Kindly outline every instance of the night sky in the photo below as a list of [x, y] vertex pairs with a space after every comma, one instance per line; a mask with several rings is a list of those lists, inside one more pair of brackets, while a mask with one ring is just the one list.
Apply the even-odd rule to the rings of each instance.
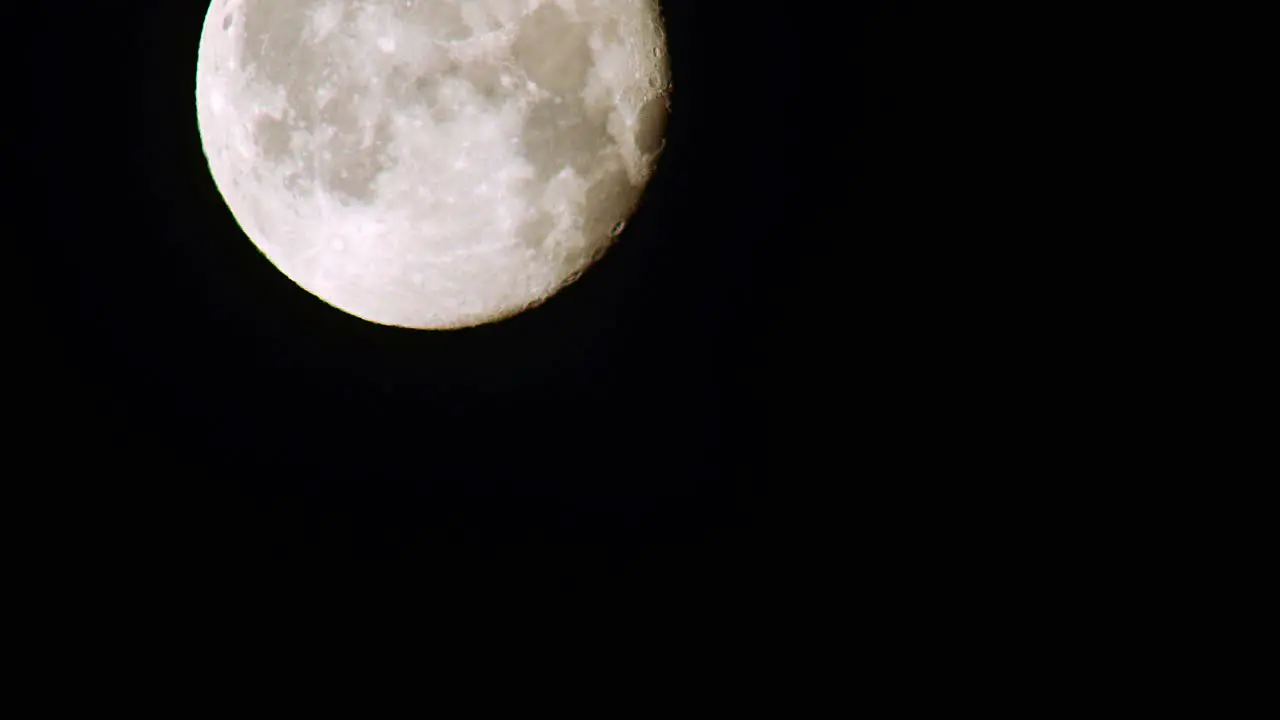
[[664, 2], [674, 87], [667, 148], [640, 208], [613, 249], [587, 275], [537, 308], [496, 324], [445, 333], [376, 326], [336, 310], [296, 286], [266, 260], [240, 230], [207, 171], [196, 123], [193, 83], [205, 0], [109, 3], [72, 0], [4, 11], [23, 15], [24, 81], [34, 130], [19, 137], [16, 163], [30, 168], [20, 215], [33, 220], [40, 246], [37, 262], [12, 269], [36, 287], [26, 304], [35, 307], [29, 426], [38, 430], [39, 475], [57, 497], [43, 544], [58, 548], [70, 571], [106, 581], [205, 582], [225, 588], [362, 578], [364, 586], [433, 593], [445, 587], [696, 595], [740, 592], [841, 573], [839, 553], [824, 552], [846, 528], [872, 517], [881, 468], [860, 461], [893, 418], [867, 417], [866, 404], [894, 390], [867, 362], [888, 354], [884, 331], [907, 298], [892, 291], [908, 248], [936, 235], [936, 113], [925, 18], [909, 2], [817, 3]]

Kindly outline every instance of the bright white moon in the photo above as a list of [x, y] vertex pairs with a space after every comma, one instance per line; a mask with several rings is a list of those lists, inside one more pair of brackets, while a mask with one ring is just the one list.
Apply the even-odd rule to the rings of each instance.
[[457, 328], [504, 318], [540, 302], [576, 278], [603, 253], [636, 206], [663, 145], [669, 81], [664, 36], [656, 0], [213, 0], [203, 28], [197, 73], [197, 112], [203, 146], [215, 183], [245, 233], [277, 268], [307, 291], [343, 311], [377, 323], [418, 328]]

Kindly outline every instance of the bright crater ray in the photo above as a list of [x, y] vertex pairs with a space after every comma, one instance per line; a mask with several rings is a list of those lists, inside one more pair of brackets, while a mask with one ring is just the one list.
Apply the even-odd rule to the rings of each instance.
[[377, 323], [422, 328], [464, 327], [506, 317], [543, 300], [577, 277], [608, 248], [617, 228], [633, 212], [662, 148], [669, 81], [662, 28], [654, 0], [213, 0], [202, 35], [197, 76], [197, 110], [203, 145], [215, 183], [243, 229], [268, 259], [297, 284], [335, 307]]

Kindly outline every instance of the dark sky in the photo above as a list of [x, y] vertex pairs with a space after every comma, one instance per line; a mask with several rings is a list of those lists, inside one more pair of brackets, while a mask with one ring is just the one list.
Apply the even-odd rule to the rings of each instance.
[[858, 459], [877, 436], [860, 407], [886, 383], [863, 360], [886, 353], [881, 330], [901, 302], [887, 278], [903, 272], [900, 249], [936, 235], [938, 113], [927, 19], [908, 2], [665, 2], [674, 88], [666, 154], [640, 208], [617, 246], [581, 280], [533, 311], [482, 328], [432, 333], [382, 327], [343, 314], [298, 288], [266, 262], [238, 228], [206, 169], [195, 118], [194, 77], [205, 0], [110, 3], [71, 0], [4, 11], [23, 14], [24, 85], [34, 131], [21, 135], [17, 163], [29, 163], [21, 217], [31, 217], [41, 242], [38, 260], [17, 270], [36, 285], [32, 428], [57, 500], [48, 538], [79, 572], [116, 578], [215, 578], [222, 587], [353, 575], [408, 591], [471, 582], [488, 586], [661, 593], [735, 592], [833, 572], [815, 558], [843, 527], [875, 512], [846, 498], [877, 479]]

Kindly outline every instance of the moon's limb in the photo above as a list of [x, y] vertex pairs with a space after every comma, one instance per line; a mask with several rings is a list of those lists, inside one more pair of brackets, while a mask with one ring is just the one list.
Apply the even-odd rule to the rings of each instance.
[[378, 323], [425, 328], [462, 327], [504, 317], [539, 302], [576, 277], [609, 246], [617, 228], [633, 211], [661, 150], [668, 78], [660, 19], [654, 0], [330, 0], [213, 0], [205, 23], [197, 74], [197, 107], [203, 144], [215, 182], [246, 233], [272, 262], [302, 287], [344, 311]]

